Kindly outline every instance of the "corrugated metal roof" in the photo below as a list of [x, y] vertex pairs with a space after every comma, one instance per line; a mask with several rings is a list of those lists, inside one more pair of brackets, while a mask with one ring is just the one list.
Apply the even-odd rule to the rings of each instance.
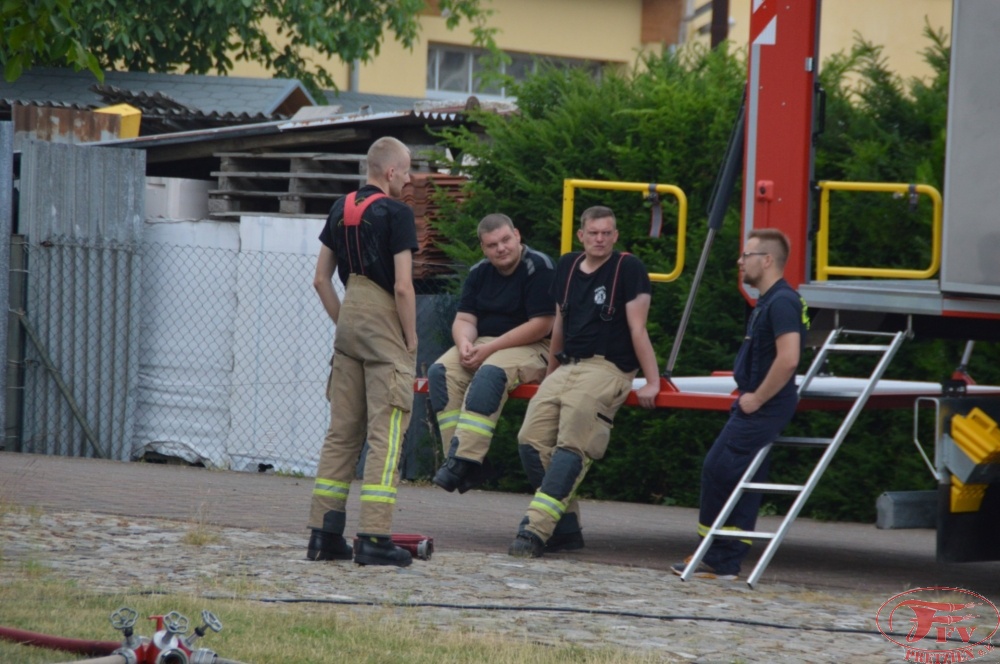
[[343, 90], [325, 90], [327, 104], [339, 106], [343, 113], [359, 113], [364, 108], [376, 113], [392, 111], [402, 111], [413, 110], [424, 100], [419, 98], [374, 94]]
[[445, 112], [408, 110], [410, 111], [391, 111], [376, 113], [364, 111], [344, 114], [340, 114], [328, 117], [303, 120], [294, 120], [278, 123], [278, 130], [283, 131], [292, 131], [305, 128], [313, 128], [372, 123], [387, 120], [414, 119], [426, 121], [445, 122], [454, 122], [460, 117], [458, 112]]
[[180, 132], [168, 134], [104, 141], [100, 145], [149, 149], [154, 147], [215, 140], [279, 134], [335, 127], [348, 127], [360, 125], [388, 126], [401, 124], [411, 126], [429, 123], [446, 124], [462, 121], [462, 115], [456, 112], [404, 111], [364, 114], [356, 113], [299, 121], [280, 120], [276, 121]]
[[[263, 79], [239, 77], [133, 72], [106, 72], [103, 85], [89, 72], [55, 68], [33, 68], [11, 83], [4, 83], [0, 89], [0, 103], [57, 103], [89, 108], [107, 105], [108, 101], [102, 94], [101, 88], [108, 90], [127, 91], [131, 94], [162, 95], [195, 112], [206, 114], [262, 115], [272, 117], [278, 114], [290, 117], [298, 107], [316, 103], [297, 79]], [[297, 100], [291, 109], [281, 108], [291, 99]]]
[[163, 92], [134, 91], [110, 85], [94, 85], [94, 89], [104, 98], [106, 104], [110, 105], [126, 103], [142, 110], [144, 117], [174, 117], [188, 119], [211, 121], [224, 120], [229, 124], [238, 123], [263, 122], [276, 119], [273, 114], [260, 112], [253, 114], [245, 111], [237, 113], [230, 111], [222, 112], [216, 111], [206, 112], [181, 103]]

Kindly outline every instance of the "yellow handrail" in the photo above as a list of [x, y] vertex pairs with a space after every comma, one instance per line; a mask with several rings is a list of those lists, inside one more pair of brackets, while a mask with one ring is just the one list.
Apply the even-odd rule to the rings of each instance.
[[[614, 191], [634, 191], [648, 193], [650, 185], [646, 183], [613, 182], [573, 179], [565, 179], [564, 183], [561, 246], [561, 255], [571, 251], [575, 224], [574, 210], [575, 189], [596, 189]], [[673, 270], [668, 273], [649, 273], [650, 281], [667, 282], [677, 279], [683, 270], [685, 253], [687, 202], [686, 194], [679, 187], [672, 185], [659, 184], [654, 186], [657, 193], [674, 195], [678, 202], [677, 261]]]
[[821, 189], [819, 228], [816, 241], [817, 252], [816, 277], [818, 281], [826, 281], [830, 275], [906, 279], [929, 279], [940, 270], [942, 235], [942, 197], [937, 189], [929, 185], [913, 185], [913, 189], [918, 193], [930, 196], [933, 204], [931, 264], [926, 270], [906, 269], [829, 266], [829, 223], [830, 191], [884, 192], [908, 194], [912, 185], [902, 183], [876, 183], [833, 181], [820, 181], [817, 186]]

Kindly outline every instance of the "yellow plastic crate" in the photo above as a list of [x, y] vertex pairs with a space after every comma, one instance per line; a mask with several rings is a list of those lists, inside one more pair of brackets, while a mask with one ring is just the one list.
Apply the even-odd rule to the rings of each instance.
[[139, 132], [142, 114], [139, 109], [127, 104], [119, 104], [115, 105], [96, 109], [93, 112], [100, 113], [112, 114], [120, 116], [120, 125], [119, 138], [134, 138], [139, 136]]
[[968, 456], [976, 464], [997, 463], [1000, 459], [1000, 427], [991, 417], [978, 408], [973, 408], [966, 416], [956, 415], [952, 418], [951, 435], [955, 442]]
[[957, 477], [951, 476], [951, 513], [978, 512], [982, 503], [988, 484], [963, 484]]

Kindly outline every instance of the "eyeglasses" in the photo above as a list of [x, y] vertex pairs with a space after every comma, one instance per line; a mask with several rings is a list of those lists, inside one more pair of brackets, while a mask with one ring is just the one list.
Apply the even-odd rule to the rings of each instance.
[[742, 252], [739, 256], [744, 260], [752, 256], [760, 256], [769, 255], [769, 252]]

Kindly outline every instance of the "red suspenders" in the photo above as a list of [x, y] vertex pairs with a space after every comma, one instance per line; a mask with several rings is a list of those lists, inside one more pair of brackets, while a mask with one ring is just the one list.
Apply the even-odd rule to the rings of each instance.
[[375, 193], [366, 197], [359, 203], [355, 202], [357, 192], [352, 192], [346, 196], [343, 216], [345, 228], [345, 239], [347, 243], [347, 251], [349, 271], [354, 272], [354, 268], [351, 254], [349, 238], [351, 228], [354, 228], [355, 245], [359, 262], [360, 274], [364, 275], [364, 267], [360, 245], [360, 225], [363, 213], [371, 204], [380, 199], [387, 196], [383, 193]]

